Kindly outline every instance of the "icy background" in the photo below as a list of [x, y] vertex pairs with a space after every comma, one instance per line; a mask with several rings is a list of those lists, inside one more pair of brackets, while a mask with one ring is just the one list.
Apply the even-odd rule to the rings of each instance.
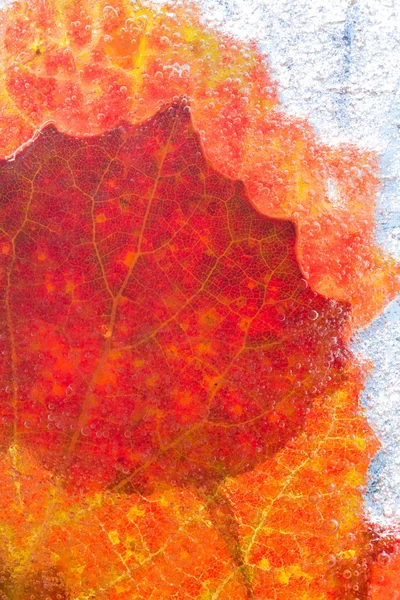
[[[224, 30], [246, 39], [256, 39], [268, 55], [274, 75], [279, 85], [282, 104], [289, 113], [308, 118], [323, 139], [331, 143], [352, 142], [379, 153], [384, 186], [377, 205], [377, 240], [389, 251], [400, 259], [400, 108], [400, 0], [202, 0], [201, 4], [212, 21]], [[388, 526], [400, 518], [400, 307], [395, 301], [360, 337], [355, 346], [357, 352], [373, 360], [375, 369], [368, 381], [363, 400], [371, 423], [382, 444], [382, 449], [370, 467], [370, 482], [366, 497], [366, 509], [370, 519]]]

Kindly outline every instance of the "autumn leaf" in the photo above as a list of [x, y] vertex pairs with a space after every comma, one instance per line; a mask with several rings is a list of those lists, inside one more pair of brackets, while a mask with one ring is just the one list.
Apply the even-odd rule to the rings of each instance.
[[172, 106], [141, 126], [123, 125], [103, 136], [86, 139], [69, 138], [50, 126], [14, 161], [0, 164], [4, 261], [4, 311], [5, 393], [12, 398], [3, 404], [3, 447], [19, 441], [40, 456], [45, 466], [78, 487], [129, 485], [144, 491], [160, 480], [179, 485], [193, 484], [208, 491], [229, 475], [242, 473], [276, 452], [301, 429], [314, 397], [340, 383], [347, 354], [340, 336], [348, 309], [311, 291], [298, 268], [295, 253], [295, 231], [290, 223], [261, 216], [248, 202], [243, 185], [219, 175], [205, 159], [184, 103]]
[[363, 380], [361, 373], [353, 370], [347, 384], [334, 394], [316, 399], [310, 412], [304, 430], [277, 455], [252, 471], [225, 482], [224, 491], [232, 503], [239, 526], [241, 544], [246, 562], [251, 570], [255, 598], [275, 598], [285, 600], [318, 600], [323, 597], [332, 600], [352, 600], [368, 598], [371, 562], [375, 559], [368, 525], [365, 521], [363, 506], [363, 487], [366, 480], [369, 463], [378, 446], [359, 405], [359, 395]]
[[58, 486], [54, 476], [37, 463], [28, 452], [21, 450], [8, 452], [0, 461], [0, 469], [3, 491], [0, 497], [1, 516], [0, 520], [1, 560], [4, 566], [2, 600], [27, 597], [31, 600], [41, 600], [45, 597], [76, 599], [92, 598], [128, 600], [135, 598], [208, 598], [208, 590], [215, 591], [222, 580], [233, 572], [232, 581], [225, 585], [226, 593], [238, 598], [245, 597], [240, 576], [235, 576], [230, 557], [223, 541], [212, 526], [205, 507], [194, 492], [164, 487], [148, 497], [137, 495], [124, 495], [108, 492], [73, 496]]
[[[2, 492], [0, 499], [0, 559], [4, 566], [2, 582], [3, 600], [28, 597], [37, 600], [44, 597], [70, 599], [130, 600], [134, 598], [225, 600], [248, 598], [242, 570], [235, 564], [222, 537], [210, 518], [209, 510], [212, 496], [201, 500], [195, 490], [162, 484], [150, 495], [135, 493], [67, 491], [25, 448], [12, 446], [0, 461]], [[358, 397], [362, 380], [357, 372], [348, 372], [349, 381], [333, 395], [316, 398], [301, 434], [276, 455], [250, 472], [226, 480], [221, 491], [231, 503], [236, 516], [244, 563], [256, 598], [353, 600], [367, 597], [371, 560], [367, 550], [368, 532], [363, 522], [361, 482], [365, 480], [369, 461], [376, 449], [376, 443], [359, 408]], [[380, 553], [376, 564], [381, 571], [387, 566], [388, 550]], [[373, 587], [383, 582], [374, 570]]]

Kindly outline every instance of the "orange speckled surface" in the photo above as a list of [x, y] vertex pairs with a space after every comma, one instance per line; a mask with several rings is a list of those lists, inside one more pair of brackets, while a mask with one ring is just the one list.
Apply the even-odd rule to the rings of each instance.
[[359, 600], [396, 598], [397, 541], [367, 524], [363, 506], [368, 467], [379, 446], [367, 422], [359, 399], [369, 370], [350, 350], [353, 334], [380, 312], [399, 290], [397, 263], [374, 244], [375, 198], [380, 185], [376, 156], [351, 146], [327, 147], [306, 121], [292, 118], [280, 109], [276, 85], [256, 44], [245, 44], [205, 26], [199, 8], [187, 2], [177, 6], [56, 0], [49, 2], [17, 2], [0, 13], [0, 71], [4, 85], [0, 91], [0, 353], [0, 476], [0, 600], [178, 599], [207, 600]]

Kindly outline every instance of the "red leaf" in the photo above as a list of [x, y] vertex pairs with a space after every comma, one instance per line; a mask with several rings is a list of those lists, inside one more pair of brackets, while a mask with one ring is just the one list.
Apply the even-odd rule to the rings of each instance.
[[34, 449], [45, 465], [74, 487], [128, 486], [150, 491], [157, 480], [211, 490], [228, 475], [243, 473], [284, 446], [302, 427], [313, 398], [340, 381], [345, 355], [340, 334], [347, 315], [346, 306], [310, 291], [301, 275], [295, 255], [295, 229], [290, 222], [262, 216], [249, 204], [243, 184], [223, 177], [206, 161], [184, 104], [172, 106], [140, 126], [123, 124], [105, 135], [81, 139], [68, 137], [49, 125], [13, 162], [1, 162], [3, 297], [3, 422], [2, 443], [7, 448], [13, 438]]

